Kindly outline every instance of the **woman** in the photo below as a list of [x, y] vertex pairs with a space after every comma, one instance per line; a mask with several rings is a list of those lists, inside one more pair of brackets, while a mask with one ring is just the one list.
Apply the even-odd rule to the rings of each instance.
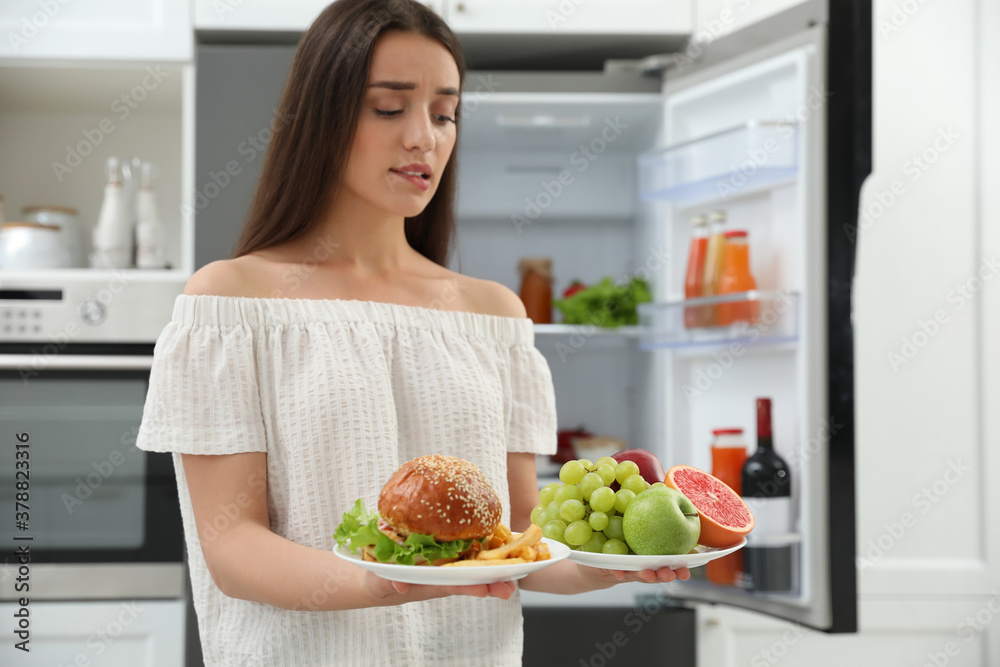
[[[502, 285], [457, 274], [445, 268], [454, 230], [455, 158], [464, 63], [457, 39], [438, 17], [413, 0], [339, 0], [322, 12], [300, 43], [279, 107], [279, 118], [251, 209], [233, 258], [208, 264], [192, 276], [157, 344], [138, 447], [174, 453], [194, 597], [206, 665], [520, 665], [523, 635], [518, 589], [513, 582], [479, 586], [419, 586], [391, 582], [334, 557], [332, 531], [357, 497], [374, 508], [381, 485], [402, 462], [431, 452], [459, 456], [479, 465], [505, 501], [503, 522], [523, 531], [538, 495], [533, 457], [555, 450], [555, 400], [549, 368], [533, 344], [533, 327], [518, 296]], [[688, 570], [629, 573], [590, 569], [565, 560], [519, 582], [520, 588], [564, 594], [595, 590], [623, 581], [670, 581]]]

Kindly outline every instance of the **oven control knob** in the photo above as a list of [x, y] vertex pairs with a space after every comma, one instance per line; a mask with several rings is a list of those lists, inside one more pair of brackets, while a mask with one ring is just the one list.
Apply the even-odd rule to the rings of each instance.
[[80, 308], [80, 315], [84, 322], [92, 326], [96, 326], [102, 323], [106, 316], [106, 307], [98, 301], [92, 299], [84, 302]]

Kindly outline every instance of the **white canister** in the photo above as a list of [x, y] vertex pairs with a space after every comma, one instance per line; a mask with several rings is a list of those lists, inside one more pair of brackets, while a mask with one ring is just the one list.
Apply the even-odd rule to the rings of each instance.
[[107, 161], [107, 180], [104, 196], [96, 225], [92, 231], [92, 251], [89, 258], [89, 265], [93, 268], [126, 268], [132, 266], [133, 244], [133, 234], [131, 220], [123, 189], [122, 176], [118, 159], [112, 156]]
[[141, 169], [141, 184], [137, 194], [137, 221], [135, 233], [136, 241], [136, 264], [137, 268], [160, 269], [166, 267], [164, 229], [160, 222], [155, 195], [151, 184], [155, 167], [149, 162], [143, 162]]
[[0, 225], [0, 268], [7, 270], [28, 270], [58, 268], [67, 268], [71, 266], [72, 261], [62, 242], [59, 227], [35, 222], [8, 222]]
[[63, 206], [40, 205], [38, 206], [27, 206], [22, 209], [22, 220], [30, 222], [36, 222], [60, 227], [63, 244], [71, 258], [71, 267], [83, 267], [87, 266], [83, 235], [79, 223], [77, 209]]

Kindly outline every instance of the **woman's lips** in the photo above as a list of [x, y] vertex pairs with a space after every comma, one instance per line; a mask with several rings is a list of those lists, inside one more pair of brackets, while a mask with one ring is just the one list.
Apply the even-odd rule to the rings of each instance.
[[419, 176], [401, 172], [390, 168], [390, 172], [412, 183], [419, 188], [424, 191], [428, 190], [430, 186], [430, 179], [425, 179]]

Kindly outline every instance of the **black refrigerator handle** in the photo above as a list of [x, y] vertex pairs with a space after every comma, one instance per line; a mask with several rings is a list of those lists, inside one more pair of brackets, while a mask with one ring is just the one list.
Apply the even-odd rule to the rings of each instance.
[[857, 632], [857, 596], [856, 543], [854, 331], [852, 313], [852, 293], [861, 187], [872, 168], [872, 0], [830, 0], [829, 5], [827, 76], [829, 99], [827, 119], [827, 337], [828, 417], [835, 426], [829, 442], [828, 480], [829, 500], [828, 510], [830, 587], [832, 612], [830, 632]]

